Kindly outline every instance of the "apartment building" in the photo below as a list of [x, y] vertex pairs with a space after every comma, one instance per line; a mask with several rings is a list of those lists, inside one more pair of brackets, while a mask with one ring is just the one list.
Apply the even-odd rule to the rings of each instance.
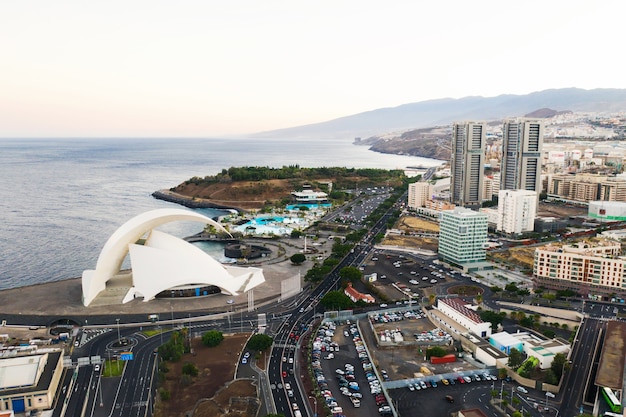
[[457, 206], [468, 207], [479, 207], [483, 200], [483, 185], [485, 156], [486, 124], [482, 122], [467, 121], [453, 124], [452, 140], [450, 201]]
[[434, 191], [433, 189], [433, 185], [427, 182], [418, 182], [409, 184], [408, 189], [408, 207], [412, 209], [416, 209], [425, 206], [427, 202], [431, 199]]
[[520, 190], [501, 190], [499, 194], [498, 207], [498, 217], [496, 226], [496, 230], [515, 235], [533, 231], [536, 214], [537, 200], [537, 193], [534, 191]]
[[543, 121], [539, 120], [520, 118], [505, 120], [503, 127], [503, 150], [500, 187], [501, 190], [515, 190], [519, 189], [541, 193], [541, 165], [544, 129]]
[[618, 242], [607, 240], [595, 243], [583, 242], [563, 246], [549, 245], [536, 249], [533, 270], [533, 282], [535, 287], [543, 287], [556, 290], [562, 290], [569, 289], [577, 292], [584, 296], [606, 296], [614, 294], [626, 294], [626, 260], [621, 257], [621, 246]]

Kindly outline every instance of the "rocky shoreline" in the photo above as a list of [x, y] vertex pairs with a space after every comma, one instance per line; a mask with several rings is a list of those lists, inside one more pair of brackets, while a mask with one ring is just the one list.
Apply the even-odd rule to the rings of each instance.
[[228, 210], [235, 210], [239, 212], [245, 211], [239, 208], [230, 206], [226, 206], [218, 204], [201, 199], [195, 199], [177, 194], [167, 190], [159, 190], [152, 193], [152, 196], [157, 199], [174, 203], [190, 208], [196, 209], [201, 208], [208, 208]]

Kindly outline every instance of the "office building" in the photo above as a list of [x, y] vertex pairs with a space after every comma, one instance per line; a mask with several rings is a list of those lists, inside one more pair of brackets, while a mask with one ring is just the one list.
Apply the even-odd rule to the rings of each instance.
[[464, 122], [454, 123], [452, 135], [451, 172], [451, 202], [457, 206], [468, 207], [480, 207], [483, 200], [483, 186], [485, 155], [486, 127], [484, 122]]
[[464, 269], [470, 271], [479, 269], [479, 264], [484, 263], [486, 256], [486, 250], [488, 230], [487, 215], [476, 211], [461, 207], [455, 207], [455, 210], [443, 211], [440, 225], [439, 248], [439, 256], [443, 261]]
[[502, 158], [500, 188], [502, 190], [515, 190], [519, 189], [541, 193], [541, 164], [544, 128], [542, 121], [530, 119], [518, 118], [505, 121], [503, 127], [503, 154]]
[[499, 192], [498, 209], [498, 216], [496, 230], [509, 234], [515, 235], [533, 231], [537, 202], [537, 193], [533, 191], [521, 190], [503, 190]]

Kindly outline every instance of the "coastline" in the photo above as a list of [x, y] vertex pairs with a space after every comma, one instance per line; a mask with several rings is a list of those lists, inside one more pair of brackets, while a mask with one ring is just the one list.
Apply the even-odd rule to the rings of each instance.
[[203, 208], [207, 208], [227, 210], [234, 210], [238, 212], [248, 212], [242, 208], [229, 205], [228, 206], [219, 204], [203, 199], [196, 199], [181, 195], [168, 190], [159, 190], [152, 193], [152, 196], [157, 199], [174, 203], [190, 208], [196, 209]]

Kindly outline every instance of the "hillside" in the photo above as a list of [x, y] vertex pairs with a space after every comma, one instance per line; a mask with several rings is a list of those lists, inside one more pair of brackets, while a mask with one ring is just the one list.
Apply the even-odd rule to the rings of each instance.
[[301, 190], [306, 186], [314, 190], [328, 192], [331, 198], [340, 199], [345, 198], [340, 190], [354, 187], [356, 183], [361, 187], [384, 185], [396, 186], [402, 183], [404, 176], [403, 172], [398, 170], [364, 169], [356, 169], [339, 167], [305, 168], [291, 166], [280, 168], [256, 167], [232, 167], [216, 175], [203, 178], [194, 177], [168, 190], [162, 190], [154, 193], [154, 197], [193, 207], [225, 207], [246, 210], [260, 209], [267, 205], [280, 205], [289, 202], [292, 190]]
[[396, 107], [373, 110], [319, 123], [259, 133], [252, 137], [289, 138], [293, 140], [304, 139], [334, 138], [348, 140], [358, 137], [367, 137], [395, 132], [446, 125], [458, 120], [484, 120], [488, 121], [524, 115], [542, 109], [548, 108], [560, 111], [589, 112], [609, 112], [626, 111], [626, 89], [599, 89], [587, 90], [574, 88], [544, 90], [524, 95], [502, 95], [494, 97], [468, 97], [457, 99], [447, 98], [404, 104]]

